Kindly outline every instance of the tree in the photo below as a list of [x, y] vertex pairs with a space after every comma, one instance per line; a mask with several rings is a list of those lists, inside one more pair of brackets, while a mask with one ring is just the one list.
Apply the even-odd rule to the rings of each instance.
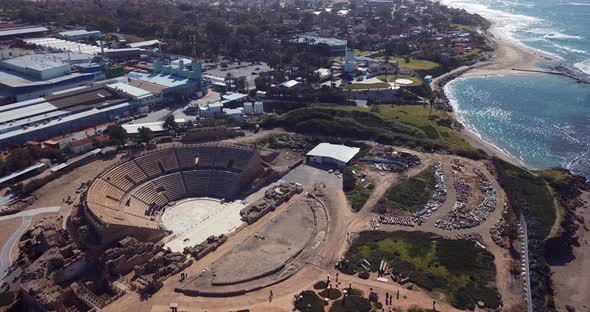
[[175, 118], [173, 114], [171, 113], [167, 115], [164, 120], [163, 126], [165, 129], [172, 130], [176, 131], [179, 127], [178, 123], [175, 120]]
[[116, 124], [114, 124], [107, 127], [106, 131], [110, 138], [113, 145], [121, 145], [125, 144], [128, 135], [126, 130], [120, 125]]
[[234, 81], [238, 92], [245, 93], [247, 92], [249, 86], [245, 76], [238, 76]]
[[140, 142], [146, 143], [147, 144], [152, 140], [154, 136], [152, 130], [146, 127], [140, 127], [138, 130], [139, 138]]
[[349, 192], [353, 190], [355, 188], [356, 184], [355, 178], [353, 173], [351, 169], [347, 167], [347, 168], [344, 169], [343, 176], [343, 191], [345, 192]]
[[232, 90], [234, 83], [235, 83], [234, 78], [232, 74], [228, 72], [225, 77], [224, 80], [224, 82], [229, 90]]

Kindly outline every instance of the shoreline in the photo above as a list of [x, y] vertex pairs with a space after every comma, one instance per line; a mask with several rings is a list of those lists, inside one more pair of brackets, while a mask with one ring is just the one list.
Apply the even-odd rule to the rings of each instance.
[[[496, 32], [496, 26], [494, 22], [490, 21], [492, 25], [486, 33], [487, 38], [494, 46], [494, 50], [491, 54], [490, 60], [483, 61], [479, 61], [472, 65], [467, 67], [460, 67], [436, 78], [431, 85], [434, 90], [438, 90], [443, 93], [454, 110], [450, 113], [455, 120], [464, 126], [459, 132], [466, 141], [476, 148], [481, 149], [492, 156], [497, 157], [516, 165], [525, 167], [531, 170], [539, 169], [526, 164], [522, 160], [487, 141], [476, 131], [465, 126], [460, 117], [456, 101], [450, 98], [445, 90], [446, 85], [454, 80], [461, 78], [494, 76], [521, 75], [541, 75], [544, 73], [534, 72], [530, 72], [543, 69], [537, 65], [541, 61], [549, 61], [554, 60], [549, 56], [541, 53], [537, 51], [507, 39], [499, 37]], [[438, 80], [445, 80], [443, 87], [438, 85]], [[527, 70], [523, 71], [514, 70], [515, 68]], [[447, 76], [454, 76], [448, 80]]]

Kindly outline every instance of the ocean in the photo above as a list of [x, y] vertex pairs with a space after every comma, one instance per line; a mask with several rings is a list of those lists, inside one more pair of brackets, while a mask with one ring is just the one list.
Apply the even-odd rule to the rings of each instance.
[[[462, 122], [484, 140], [517, 159], [530, 168], [537, 169], [560, 166], [590, 178], [590, 84], [578, 84], [571, 78], [549, 75], [510, 75], [461, 78], [446, 85], [445, 89]], [[440, 0], [442, 4], [477, 13], [497, 24], [496, 36], [531, 48], [551, 56], [552, 60], [543, 65], [561, 65], [590, 77], [590, 0], [499, 0]]]

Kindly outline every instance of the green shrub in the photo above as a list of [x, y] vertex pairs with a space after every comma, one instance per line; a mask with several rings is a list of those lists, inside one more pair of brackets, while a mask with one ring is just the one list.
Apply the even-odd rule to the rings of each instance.
[[308, 290], [309, 291], [304, 291], [300, 293], [300, 297], [296, 302], [294, 307], [300, 311], [319, 312], [324, 312], [324, 302], [314, 291]]
[[495, 278], [496, 274], [493, 255], [486, 250], [475, 246], [472, 241], [462, 240], [432, 240], [433, 233], [396, 231], [396, 232], [367, 231], [359, 233], [358, 238], [353, 241], [345, 256], [349, 263], [350, 270], [362, 270], [361, 263], [366, 259], [370, 264], [370, 269], [376, 272], [382, 259], [386, 260], [395, 273], [410, 278], [410, 281], [427, 290], [437, 290], [445, 293], [450, 303], [457, 308], [464, 309], [470, 307], [478, 301], [482, 301], [489, 307], [496, 307], [500, 305], [499, 293], [495, 287]]
[[395, 185], [391, 186], [374, 208], [377, 213], [385, 213], [392, 209], [404, 210], [410, 212], [415, 212], [419, 211], [423, 208], [427, 201], [431, 199], [434, 191], [435, 182], [434, 167], [429, 167], [416, 176], [412, 177], [407, 180]]
[[318, 281], [318, 282], [314, 284], [313, 288], [317, 290], [324, 289], [328, 286], [327, 285], [326, 281], [321, 280], [323, 281]]
[[370, 277], [370, 273], [366, 271], [362, 271], [358, 273], [358, 277], [364, 279], [368, 279]]
[[348, 167], [347, 166], [344, 170], [343, 175], [343, 191], [345, 192], [349, 192], [353, 190], [355, 190], [354, 189], [356, 185], [356, 179], [352, 171], [353, 170]]
[[362, 297], [356, 296], [347, 296], [344, 303], [342, 299], [335, 301], [330, 309], [330, 312], [369, 312], [372, 310], [372, 306], [368, 299]]
[[327, 289], [325, 289], [321, 292], [319, 294], [321, 297], [330, 299], [331, 300], [335, 300], [341, 297], [342, 296], [342, 292], [340, 290], [333, 288], [329, 290]]

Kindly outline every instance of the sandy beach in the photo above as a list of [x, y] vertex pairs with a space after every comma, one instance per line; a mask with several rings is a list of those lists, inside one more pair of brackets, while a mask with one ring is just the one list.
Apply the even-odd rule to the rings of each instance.
[[515, 42], [495, 35], [495, 27], [491, 26], [488, 37], [495, 43], [495, 51], [493, 52], [491, 61], [483, 62], [474, 65], [473, 68], [466, 72], [463, 76], [467, 77], [474, 76], [499, 75], [531, 74], [533, 73], [518, 70], [516, 69], [533, 70], [537, 70], [541, 69], [536, 65], [543, 60], [551, 60], [551, 57]]

